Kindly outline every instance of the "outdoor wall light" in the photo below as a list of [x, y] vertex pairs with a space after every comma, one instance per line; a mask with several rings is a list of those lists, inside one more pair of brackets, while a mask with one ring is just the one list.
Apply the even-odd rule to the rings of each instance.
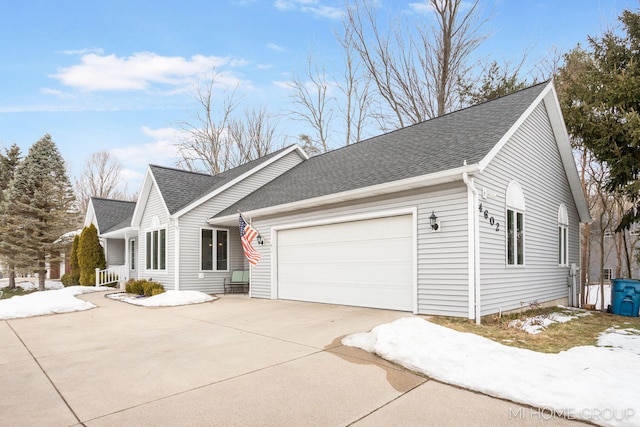
[[438, 217], [436, 216], [434, 211], [432, 211], [432, 213], [430, 217], [429, 218], [430, 220], [430, 224], [433, 231], [437, 231], [439, 227], [438, 223], [437, 222]]
[[261, 235], [257, 235], [256, 240], [259, 245], [263, 245], [264, 243], [264, 241]]

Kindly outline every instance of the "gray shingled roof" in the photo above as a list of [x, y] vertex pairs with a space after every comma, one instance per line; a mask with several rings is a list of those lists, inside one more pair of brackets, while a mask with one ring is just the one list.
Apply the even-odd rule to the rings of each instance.
[[463, 166], [463, 161], [473, 165], [484, 158], [546, 87], [548, 83], [542, 83], [500, 98], [445, 115], [310, 158], [216, 215], [220, 217], [232, 214], [239, 210], [246, 211], [289, 203], [443, 171]]
[[258, 159], [244, 164], [216, 175], [212, 175], [187, 171], [178, 169], [154, 165], [149, 165], [170, 214], [174, 214], [191, 203], [212, 192], [229, 182], [275, 156], [289, 147], [287, 147], [269, 154]]
[[129, 226], [136, 206], [136, 202], [92, 197], [91, 200], [98, 225], [99, 230], [101, 234]]

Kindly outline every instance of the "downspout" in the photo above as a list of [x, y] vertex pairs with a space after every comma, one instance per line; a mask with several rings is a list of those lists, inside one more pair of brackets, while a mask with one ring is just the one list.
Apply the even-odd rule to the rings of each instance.
[[174, 220], [174, 289], [179, 292], [180, 288], [180, 283], [179, 279], [180, 275], [180, 236], [179, 221], [177, 217]]
[[480, 276], [479, 235], [479, 217], [476, 211], [478, 204], [478, 191], [475, 185], [475, 178], [469, 178], [467, 171], [462, 174], [463, 180], [467, 187], [468, 191], [468, 243], [469, 265], [468, 269], [469, 285], [469, 319], [474, 316], [476, 324], [481, 324]]

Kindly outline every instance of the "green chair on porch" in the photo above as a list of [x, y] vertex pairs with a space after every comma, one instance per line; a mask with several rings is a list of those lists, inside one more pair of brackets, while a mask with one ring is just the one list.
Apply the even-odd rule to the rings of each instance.
[[224, 293], [248, 293], [249, 283], [249, 270], [245, 270], [243, 271], [233, 271], [230, 279], [225, 278], [224, 283]]

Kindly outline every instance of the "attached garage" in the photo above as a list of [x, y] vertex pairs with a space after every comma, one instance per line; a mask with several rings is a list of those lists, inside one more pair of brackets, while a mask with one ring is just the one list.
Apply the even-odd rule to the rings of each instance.
[[415, 255], [413, 215], [407, 214], [277, 230], [277, 295], [279, 299], [285, 299], [410, 311], [414, 310]]

